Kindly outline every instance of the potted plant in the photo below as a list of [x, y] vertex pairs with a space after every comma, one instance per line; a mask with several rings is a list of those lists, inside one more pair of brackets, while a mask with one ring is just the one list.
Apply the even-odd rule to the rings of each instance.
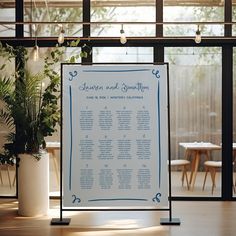
[[[44, 61], [44, 67], [42, 72], [34, 74], [27, 69], [26, 64], [28, 58], [26, 49], [22, 47], [16, 48], [9, 46], [4, 46], [0, 43], [0, 54], [8, 59], [14, 58], [18, 58], [18, 64], [14, 75], [6, 77], [0, 75], [0, 99], [2, 103], [0, 110], [0, 120], [6, 124], [9, 128], [10, 132], [7, 138], [9, 142], [4, 145], [3, 153], [0, 155], [0, 159], [6, 161], [16, 162], [18, 166], [18, 189], [19, 215], [29, 216], [46, 215], [49, 204], [49, 160], [48, 155], [45, 150], [46, 145], [45, 138], [52, 135], [56, 131], [56, 127], [60, 120], [60, 112], [58, 104], [60, 84], [60, 75], [52, 68], [58, 61], [63, 52], [57, 48], [51, 52], [50, 57], [46, 57]], [[4, 70], [5, 64], [3, 64], [0, 69]]]
[[[43, 70], [38, 73], [33, 73], [27, 68], [28, 54], [27, 50], [23, 47], [14, 48], [8, 45], [4, 46], [0, 43], [0, 55], [8, 60], [16, 59], [16, 72], [10, 76], [2, 76], [1, 74], [5, 67], [5, 63], [0, 68], [0, 97], [3, 107], [0, 106], [0, 121], [8, 125], [10, 132], [7, 138], [8, 142], [4, 146], [3, 153], [0, 154], [0, 160], [12, 164], [16, 163], [18, 170], [18, 191], [19, 215], [30, 216], [43, 215], [47, 214], [49, 203], [49, 160], [48, 155], [45, 150], [46, 146], [45, 138], [52, 135], [56, 130], [57, 125], [60, 124], [60, 110], [58, 105], [58, 101], [60, 97], [60, 73], [56, 69], [56, 65], [61, 62], [61, 58], [65, 51], [65, 47], [55, 47], [48, 56], [44, 58], [44, 63]], [[91, 54], [90, 46], [83, 44], [81, 54], [71, 55], [67, 62], [74, 63], [80, 57], [87, 57], [88, 53]], [[66, 43], [68, 47], [77, 47], [80, 42], [80, 39]]]

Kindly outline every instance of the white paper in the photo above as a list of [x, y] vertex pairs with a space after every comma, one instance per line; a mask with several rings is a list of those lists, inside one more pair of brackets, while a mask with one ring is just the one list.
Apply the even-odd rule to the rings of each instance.
[[63, 180], [63, 206], [68, 207], [117, 207], [121, 208], [132, 207], [162, 207], [168, 205], [168, 177], [167, 173], [168, 143], [167, 87], [167, 65], [107, 66], [85, 66], [74, 64], [63, 64], [62, 69], [63, 90], [62, 97], [62, 136]]

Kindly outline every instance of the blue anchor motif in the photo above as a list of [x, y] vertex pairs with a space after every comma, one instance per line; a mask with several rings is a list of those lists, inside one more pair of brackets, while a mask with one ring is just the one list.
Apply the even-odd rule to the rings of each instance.
[[74, 198], [72, 202], [73, 204], [76, 203], [80, 203], [81, 202], [80, 198], [76, 197], [77, 196], [73, 194], [72, 197], [73, 198]]
[[156, 76], [157, 79], [160, 78], [160, 74], [158, 73], [161, 71], [153, 69], [152, 72], [152, 74]]
[[159, 204], [160, 201], [161, 193], [157, 193], [155, 197], [151, 200], [153, 200], [153, 202], [158, 202]]
[[69, 72], [69, 75], [72, 77], [69, 77], [69, 81], [72, 81], [78, 74], [78, 72], [76, 71], [72, 72]]

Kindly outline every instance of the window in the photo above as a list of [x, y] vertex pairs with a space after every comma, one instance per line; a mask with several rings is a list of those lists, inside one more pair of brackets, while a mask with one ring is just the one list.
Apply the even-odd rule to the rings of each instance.
[[[235, 22], [236, 20], [236, 0], [232, 0], [232, 21]], [[236, 27], [235, 23], [232, 27], [232, 35], [235, 36], [236, 34]]]
[[[0, 190], [1, 196], [15, 196], [16, 194], [16, 188], [15, 175], [16, 177], [15, 165], [10, 165], [4, 162], [5, 163], [0, 163]], [[15, 60], [11, 58], [11, 61], [8, 61], [4, 58], [0, 57], [0, 63], [1, 65], [5, 64], [6, 65], [4, 69], [2, 70], [1, 71], [1, 77], [4, 78], [4, 77], [14, 79], [13, 73], [13, 69], [15, 65]], [[5, 143], [7, 143], [9, 135], [9, 131], [10, 132], [14, 131], [12, 130], [5, 124], [1, 122], [0, 123], [0, 147], [2, 148]], [[4, 103], [0, 102], [0, 107], [4, 109]]]
[[[51, 0], [43, 1], [37, 0], [33, 1], [25, 0], [24, 11], [24, 20], [27, 22], [58, 22], [58, 24], [38, 24], [34, 25], [34, 26], [30, 24], [25, 26], [25, 36], [32, 36], [30, 37], [39, 36], [57, 36], [60, 32], [61, 28], [60, 23], [65, 22], [82, 22], [82, 0], [72, 1], [66, 2], [68, 1], [55, 1]], [[72, 24], [62, 24], [65, 31], [65, 36], [78, 37], [82, 35], [82, 25], [80, 24], [70, 23]]]
[[[61, 151], [57, 150], [55, 152], [55, 156], [50, 155], [50, 178], [49, 187], [50, 195], [53, 196], [58, 196], [60, 191], [59, 186], [59, 175], [60, 177], [58, 166], [60, 166], [60, 152]], [[32, 49], [28, 49], [28, 55], [30, 59], [27, 63], [27, 68], [33, 73], [42, 73], [43, 68], [44, 64], [44, 58], [51, 53], [52, 49], [53, 48], [39, 48], [39, 59], [36, 63], [31, 59], [32, 57]], [[81, 50], [80, 48], [74, 47], [69, 47], [65, 48], [65, 53], [63, 54], [63, 58], [61, 58], [61, 61], [57, 63], [56, 67], [56, 71], [60, 71], [61, 67], [61, 62], [65, 62], [70, 58], [73, 56], [80, 54]], [[49, 142], [59, 142], [60, 140], [60, 127], [57, 127], [57, 132], [53, 133], [53, 135], [52, 136], [48, 136], [46, 141]], [[75, 62], [80, 63], [81, 63], [81, 58], [80, 58]], [[44, 82], [47, 83], [47, 81]]]
[[[202, 190], [205, 171], [204, 162], [208, 158], [217, 161], [221, 160], [221, 109], [221, 91], [222, 87], [221, 48], [214, 47], [210, 48], [206, 47], [201, 47], [193, 48], [187, 47], [181, 48], [178, 47], [174, 48], [165, 48], [165, 61], [169, 63], [169, 73], [170, 113], [170, 132], [171, 154], [171, 159], [180, 159], [189, 158], [190, 162], [194, 160], [196, 153], [190, 150], [185, 149], [181, 143], [196, 143], [204, 146], [204, 143], [212, 143], [219, 147], [207, 153], [204, 149], [199, 153], [200, 157], [200, 161], [197, 172], [195, 184], [192, 184], [192, 191], [183, 191], [181, 184], [181, 172], [172, 172], [172, 179], [177, 181], [172, 184], [173, 188], [173, 196], [185, 195], [198, 196], [211, 196], [211, 191], [212, 185], [210, 175], [208, 174], [205, 190]], [[216, 177], [216, 187], [213, 196], [220, 196], [221, 192], [220, 172]], [[188, 173], [190, 177], [190, 170]]]
[[[112, 0], [91, 0], [91, 21], [94, 22], [155, 22], [156, 17], [155, 14], [155, 0], [144, 1], [132, 0], [128, 1]], [[127, 36], [155, 36], [155, 24], [130, 24], [126, 23], [123, 25], [126, 35]], [[121, 24], [93, 24], [91, 28], [92, 36], [101, 36], [105, 37], [110, 36], [119, 36], [120, 34]]]
[[118, 63], [125, 62], [137, 63], [136, 62], [146, 63], [150, 62], [149, 63], [153, 61], [153, 48], [145, 47], [124, 47], [120, 48], [112, 47], [102, 48], [97, 47], [93, 48], [93, 62], [97, 63], [100, 62], [108, 63], [114, 62]]
[[[0, 21], [10, 22], [14, 22], [15, 20], [15, 0], [11, 0], [7, 1], [2, 1], [0, 4]], [[5, 25], [0, 25], [0, 37], [10, 37], [15, 36], [15, 25], [10, 24], [12, 25], [3, 24]]]
[[[164, 12], [163, 14], [164, 22], [178, 22], [178, 24], [172, 25], [167, 23], [164, 27], [164, 36], [194, 36], [197, 29], [197, 24], [181, 24], [181, 22], [215, 22], [220, 21], [220, 22], [224, 21], [224, 0], [220, 1], [210, 0], [199, 0], [195, 1], [187, 0], [174, 1], [170, 0], [164, 0]], [[201, 34], [204, 36], [222, 36], [223, 34], [224, 25], [214, 24], [210, 24], [206, 25], [200, 25]]]

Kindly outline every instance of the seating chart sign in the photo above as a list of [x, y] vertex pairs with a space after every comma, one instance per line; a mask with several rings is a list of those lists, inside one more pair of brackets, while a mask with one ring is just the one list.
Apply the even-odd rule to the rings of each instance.
[[168, 153], [168, 87], [167, 64], [159, 65], [101, 65], [85, 66], [77, 64], [62, 64], [62, 146], [63, 172], [63, 206], [67, 207], [82, 208], [88, 207], [95, 208], [126, 208], [130, 207], [139, 208], [156, 208], [168, 206], [168, 169], [167, 165]]

